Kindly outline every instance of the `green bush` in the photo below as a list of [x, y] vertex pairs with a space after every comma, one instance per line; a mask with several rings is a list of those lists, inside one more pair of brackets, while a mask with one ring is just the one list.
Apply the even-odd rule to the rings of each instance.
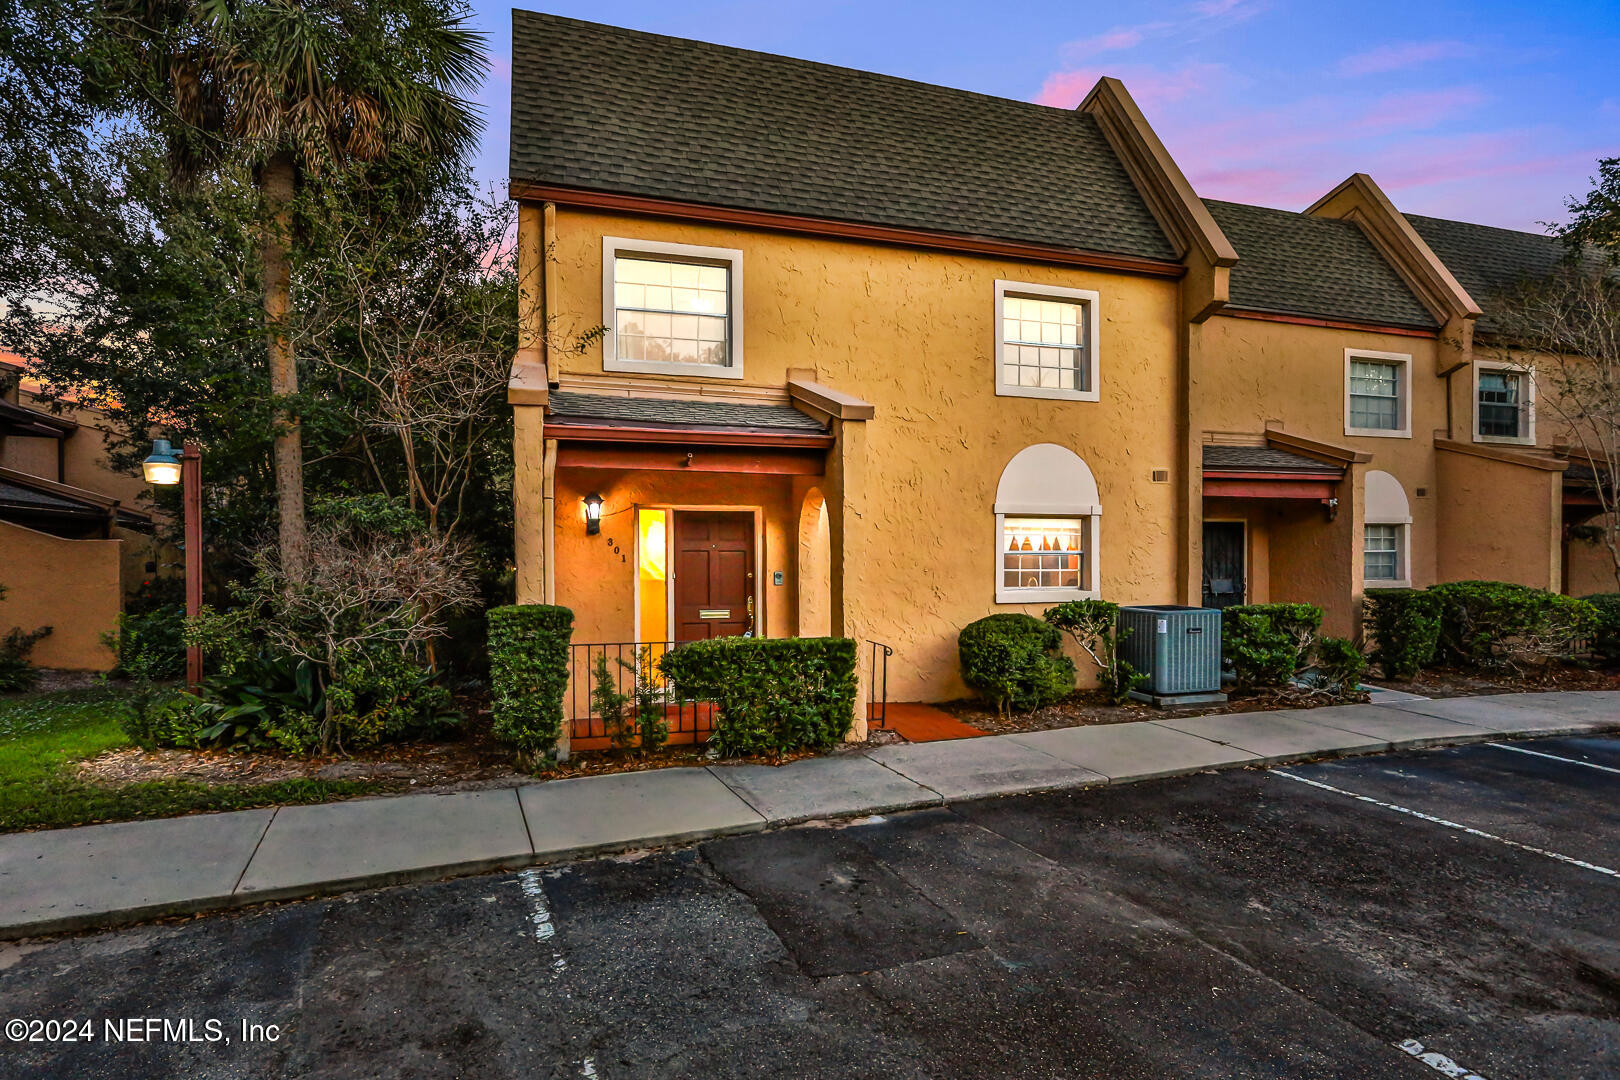
[[1118, 624], [1119, 605], [1101, 600], [1084, 600], [1062, 603], [1046, 610], [1041, 617], [1050, 625], [1069, 635], [1097, 666], [1099, 671], [1099, 685], [1112, 703], [1121, 704], [1128, 700], [1131, 692], [1149, 679], [1147, 674], [1137, 672], [1134, 667], [1118, 655], [1119, 644], [1132, 632], [1129, 628], [1121, 631]]
[[722, 756], [830, 748], [845, 738], [853, 721], [857, 693], [855, 640], [844, 638], [803, 638], [769, 639], [725, 637], [683, 644], [663, 654], [658, 667], [673, 681], [677, 694], [686, 699], [714, 702], [716, 713], [710, 746]]
[[1411, 679], [1424, 666], [1433, 662], [1440, 634], [1440, 599], [1426, 590], [1375, 588], [1365, 592], [1366, 624], [1374, 639], [1373, 657], [1386, 678]]
[[1595, 628], [1592, 634], [1592, 646], [1594, 653], [1607, 662], [1620, 661], [1620, 593], [1594, 594], [1584, 599], [1595, 611]]
[[493, 727], [494, 737], [514, 745], [526, 768], [553, 754], [564, 720], [562, 703], [568, 682], [569, 650], [574, 614], [567, 608], [545, 605], [512, 605], [491, 609], [488, 614]]
[[117, 633], [112, 643], [118, 655], [118, 662], [114, 674], [137, 680], [168, 680], [180, 678], [185, 674], [185, 639], [186, 617], [182, 607], [159, 607], [143, 613], [123, 613], [119, 616]]
[[164, 747], [195, 749], [215, 744], [202, 733], [213, 725], [201, 699], [185, 692], [157, 690], [148, 685], [132, 697], [129, 708], [120, 713], [119, 724], [133, 742], [145, 749]]
[[1239, 690], [1284, 686], [1309, 663], [1323, 615], [1322, 610], [1314, 605], [1295, 603], [1235, 605], [1223, 610], [1222, 641], [1223, 661], [1233, 670]]
[[995, 705], [1001, 715], [1015, 709], [1029, 711], [1055, 702], [1074, 692], [1076, 675], [1073, 661], [1061, 652], [1062, 636], [1058, 628], [1025, 613], [998, 613], [965, 626], [959, 635], [959, 655], [964, 683]]
[[29, 656], [37, 643], [52, 632], [52, 627], [46, 626], [31, 632], [24, 631], [19, 627], [11, 628], [0, 642], [0, 692], [13, 692], [31, 689], [37, 681], [38, 673], [29, 660]]
[[1583, 600], [1521, 585], [1494, 581], [1458, 581], [1434, 586], [1427, 591], [1439, 604], [1440, 626], [1438, 657], [1464, 665], [1520, 664], [1547, 660], [1568, 653], [1577, 640], [1591, 635], [1598, 623], [1598, 610]]
[[1323, 636], [1316, 641], [1312, 669], [1335, 695], [1342, 699], [1350, 696], [1358, 690], [1360, 681], [1368, 666], [1367, 659], [1354, 641], [1346, 638]]

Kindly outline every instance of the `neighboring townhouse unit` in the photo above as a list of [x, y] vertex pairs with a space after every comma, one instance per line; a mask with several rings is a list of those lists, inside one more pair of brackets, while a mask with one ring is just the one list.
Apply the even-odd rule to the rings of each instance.
[[[1200, 200], [1118, 81], [1104, 78], [1077, 110], [1056, 109], [777, 56], [515, 11], [510, 195], [520, 203], [520, 349], [513, 369], [517, 599], [572, 607], [576, 642], [677, 642], [725, 634], [841, 634], [892, 646], [890, 696], [934, 701], [960, 695], [956, 632], [980, 616], [1093, 596], [1130, 604], [1307, 600], [1325, 606], [1331, 630], [1356, 633], [1364, 587], [1483, 575], [1558, 585], [1562, 461], [1520, 446], [1477, 440], [1468, 429], [1474, 299], [1367, 178], [1354, 177], [1305, 214]], [[1484, 524], [1509, 504], [1527, 536], [1499, 537]], [[1512, 394], [1494, 375], [1481, 384], [1489, 406]], [[1504, 431], [1511, 418], [1496, 409], [1485, 426]]]
[[0, 635], [17, 626], [28, 632], [49, 625], [53, 632], [36, 645], [29, 659], [39, 666], [78, 670], [106, 670], [117, 660], [102, 638], [116, 628], [124, 597], [156, 569], [152, 514], [134, 507], [145, 486], [142, 478], [113, 471], [105, 456], [106, 419], [93, 409], [72, 408], [56, 413], [42, 406], [21, 358], [6, 355], [0, 361], [0, 567]]

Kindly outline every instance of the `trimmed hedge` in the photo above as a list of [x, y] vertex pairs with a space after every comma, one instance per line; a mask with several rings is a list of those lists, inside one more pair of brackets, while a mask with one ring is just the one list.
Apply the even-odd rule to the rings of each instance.
[[1440, 622], [1438, 657], [1465, 664], [1484, 665], [1548, 659], [1568, 651], [1575, 642], [1595, 631], [1599, 613], [1591, 604], [1563, 595], [1512, 583], [1492, 581], [1460, 581], [1433, 586], [1426, 592], [1438, 601]]
[[490, 609], [487, 614], [492, 696], [493, 735], [516, 746], [520, 761], [529, 767], [554, 753], [564, 719], [562, 704], [568, 681], [569, 647], [573, 625], [573, 611], [562, 607], [546, 605], [513, 605]]
[[1074, 662], [1061, 652], [1062, 634], [1057, 628], [1025, 613], [999, 613], [971, 623], [959, 633], [959, 655], [964, 682], [1004, 714], [1013, 709], [1032, 710], [1056, 702], [1074, 691], [1076, 674]]
[[1583, 599], [1595, 610], [1596, 625], [1592, 635], [1592, 649], [1599, 657], [1608, 662], [1620, 661], [1620, 593], [1592, 594]]
[[1374, 639], [1373, 658], [1386, 678], [1409, 680], [1435, 659], [1440, 633], [1440, 598], [1424, 590], [1375, 588], [1365, 592], [1366, 621]]
[[1354, 641], [1346, 638], [1323, 636], [1316, 641], [1312, 669], [1333, 691], [1341, 700], [1358, 691], [1360, 682], [1368, 666], [1367, 659]]
[[806, 748], [827, 749], [844, 740], [853, 722], [857, 693], [855, 640], [846, 638], [805, 638], [763, 639], [732, 636], [686, 643], [667, 651], [658, 662], [682, 698], [713, 702], [717, 709], [710, 746], [723, 757], [760, 753], [777, 754]]
[[1295, 602], [1231, 606], [1222, 611], [1222, 660], [1233, 669], [1239, 689], [1284, 686], [1309, 663], [1323, 616], [1322, 608]]

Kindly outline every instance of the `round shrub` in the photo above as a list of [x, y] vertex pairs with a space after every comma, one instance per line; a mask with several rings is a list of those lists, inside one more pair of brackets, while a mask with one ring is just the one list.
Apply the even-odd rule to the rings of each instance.
[[1376, 588], [1366, 590], [1365, 597], [1367, 625], [1374, 638], [1373, 658], [1386, 678], [1412, 679], [1421, 668], [1434, 660], [1440, 633], [1440, 599], [1424, 590]]
[[1606, 662], [1620, 661], [1620, 593], [1594, 594], [1584, 599], [1595, 611], [1595, 628], [1592, 634], [1592, 648], [1594, 653]]
[[1222, 611], [1222, 651], [1224, 663], [1232, 669], [1239, 689], [1284, 686], [1307, 665], [1323, 618], [1322, 608], [1297, 602], [1230, 606]]
[[1346, 638], [1323, 636], [1316, 641], [1313, 669], [1324, 682], [1334, 689], [1339, 698], [1347, 697], [1358, 689], [1360, 680], [1367, 670], [1367, 659], [1354, 641]]
[[1074, 691], [1076, 674], [1073, 661], [1061, 652], [1062, 635], [1057, 628], [1027, 614], [1005, 613], [988, 616], [968, 625], [959, 633], [959, 654], [964, 682], [1004, 714], [1012, 710], [1031, 710], [1059, 701]]

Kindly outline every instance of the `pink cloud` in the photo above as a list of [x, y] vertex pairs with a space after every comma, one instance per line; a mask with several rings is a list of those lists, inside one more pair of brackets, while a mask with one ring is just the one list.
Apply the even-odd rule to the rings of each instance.
[[1455, 59], [1473, 55], [1473, 47], [1459, 41], [1442, 40], [1427, 42], [1405, 42], [1388, 44], [1342, 59], [1337, 67], [1341, 75], [1360, 76], [1383, 73], [1419, 66], [1441, 60]]
[[1397, 92], [1383, 96], [1355, 123], [1357, 127], [1369, 133], [1422, 130], [1431, 128], [1454, 114], [1464, 111], [1485, 100], [1485, 95], [1474, 87], [1455, 87], [1430, 91]]
[[1193, 9], [1200, 15], [1207, 18], [1219, 18], [1229, 16], [1236, 18], [1247, 18], [1258, 13], [1265, 6], [1261, 0], [1202, 0], [1192, 5]]
[[1038, 103], [1064, 108], [1076, 107], [1102, 75], [1113, 75], [1121, 79], [1137, 102], [1145, 110], [1158, 111], [1159, 107], [1182, 101], [1192, 95], [1206, 92], [1223, 79], [1224, 70], [1220, 65], [1194, 63], [1166, 73], [1149, 67], [1129, 66], [1108, 71], [1090, 68], [1068, 70], [1049, 75], [1035, 99]]

